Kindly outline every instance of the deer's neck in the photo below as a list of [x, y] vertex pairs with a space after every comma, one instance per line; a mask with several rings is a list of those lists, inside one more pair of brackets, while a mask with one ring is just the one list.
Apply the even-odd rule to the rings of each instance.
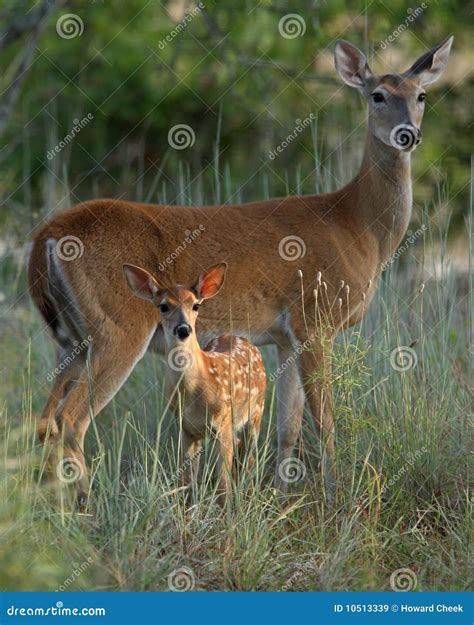
[[379, 243], [379, 251], [381, 263], [387, 260], [397, 248], [408, 226], [411, 217], [412, 205], [411, 169], [410, 154], [389, 147], [369, 132], [366, 144], [361, 168], [354, 181], [358, 191], [356, 195], [357, 199], [356, 214], [362, 221], [363, 226], [374, 234]]

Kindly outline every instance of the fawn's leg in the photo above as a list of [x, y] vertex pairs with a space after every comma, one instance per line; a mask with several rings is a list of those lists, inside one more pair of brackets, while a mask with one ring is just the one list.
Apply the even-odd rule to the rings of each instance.
[[[191, 435], [183, 429], [181, 440], [181, 455], [180, 459], [181, 465], [179, 470], [181, 475], [182, 485], [187, 487], [196, 485], [198, 476], [200, 455], [202, 448], [202, 442]], [[191, 494], [187, 488], [186, 497], [189, 503]]]
[[332, 349], [333, 339], [329, 337], [312, 338], [310, 348], [302, 352], [300, 358], [300, 363], [306, 394], [313, 417], [315, 421], [321, 444], [321, 467], [325, 493], [328, 503], [332, 504], [335, 496], [336, 480], [335, 453], [334, 427], [332, 407]]
[[230, 494], [232, 486], [232, 466], [234, 450], [233, 447], [233, 433], [231, 423], [226, 427], [223, 422], [218, 432], [219, 452], [218, 466], [219, 470], [219, 483], [218, 487], [219, 497], [219, 501], [222, 505], [225, 502], [226, 496]]
[[246, 456], [246, 462], [249, 469], [253, 467], [255, 460], [255, 456], [258, 449], [258, 440], [261, 426], [261, 422], [264, 410], [265, 394], [263, 393], [261, 397], [258, 398], [254, 411], [243, 433], [243, 440], [244, 444], [241, 450], [241, 455], [242, 461]]
[[276, 373], [277, 377], [276, 383], [277, 399], [277, 426], [278, 448], [277, 461], [275, 473], [275, 487], [284, 494], [288, 491], [288, 483], [285, 479], [285, 462], [291, 458], [300, 432], [304, 406], [304, 393], [298, 367], [298, 355], [295, 350], [295, 346], [289, 342], [277, 346], [279, 368]]

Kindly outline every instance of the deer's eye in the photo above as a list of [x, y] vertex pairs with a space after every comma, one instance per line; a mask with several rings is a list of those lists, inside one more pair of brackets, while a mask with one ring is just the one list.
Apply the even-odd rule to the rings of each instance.
[[195, 303], [193, 306], [193, 310], [197, 312], [199, 310], [200, 306], [200, 304], [199, 303]]
[[168, 304], [164, 303], [161, 303], [159, 307], [161, 312], [164, 313], [168, 312], [169, 311], [169, 307]]
[[426, 97], [426, 93], [420, 93], [418, 96], [418, 102], [424, 102]]
[[383, 94], [379, 92], [375, 92], [372, 94], [371, 95], [373, 102], [378, 103], [380, 103], [385, 102], [385, 98]]

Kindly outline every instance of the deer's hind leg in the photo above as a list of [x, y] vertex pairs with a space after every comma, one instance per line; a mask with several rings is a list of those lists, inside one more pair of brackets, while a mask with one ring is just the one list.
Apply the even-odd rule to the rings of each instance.
[[[48, 378], [53, 378], [53, 387], [51, 391], [38, 423], [37, 430], [40, 441], [44, 443], [50, 440], [54, 441], [58, 438], [59, 432], [58, 424], [55, 419], [59, 404], [63, 401], [66, 395], [72, 388], [80, 375], [86, 359], [86, 352], [79, 349], [79, 354], [72, 359], [71, 356], [72, 351], [60, 346], [57, 351], [56, 366], [53, 371], [48, 373]], [[74, 345], [70, 347], [74, 350]]]
[[56, 367], [48, 373], [47, 379], [53, 378], [53, 386], [46, 404], [37, 425], [37, 433], [40, 441], [45, 447], [45, 456], [44, 477], [49, 480], [53, 480], [57, 478], [60, 459], [61, 433], [62, 426], [61, 419], [61, 409], [66, 398], [80, 378], [86, 362], [89, 343], [87, 338], [80, 342], [76, 340], [67, 341], [63, 339], [57, 351]]
[[62, 458], [55, 469], [59, 479], [67, 483], [75, 483], [79, 508], [83, 509], [86, 505], [89, 486], [86, 464], [84, 458], [84, 439], [91, 421], [113, 397], [121, 387], [137, 363], [145, 353], [154, 330], [154, 323], [137, 325], [126, 332], [121, 330], [113, 321], [107, 319], [102, 323], [100, 333], [93, 333], [88, 355], [77, 379], [56, 407], [55, 419], [62, 447]]

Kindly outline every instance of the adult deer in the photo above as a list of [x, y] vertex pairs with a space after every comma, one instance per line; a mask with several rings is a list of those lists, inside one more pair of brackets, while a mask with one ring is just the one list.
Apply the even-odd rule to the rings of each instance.
[[[226, 332], [247, 336], [254, 344], [276, 344], [280, 362], [287, 362], [277, 381], [277, 416], [278, 450], [276, 484], [284, 492], [286, 485], [278, 469], [292, 454], [300, 429], [304, 400], [303, 387], [320, 434], [326, 495], [332, 499], [335, 488], [334, 429], [331, 405], [331, 345], [338, 331], [360, 320], [372, 297], [383, 264], [397, 248], [410, 220], [412, 199], [409, 156], [421, 138], [420, 126], [424, 110], [424, 86], [437, 80], [446, 67], [453, 37], [421, 56], [408, 70], [401, 74], [374, 75], [363, 53], [346, 41], [338, 41], [335, 50], [336, 69], [345, 83], [359, 90], [368, 102], [368, 133], [361, 169], [351, 182], [338, 191], [317, 195], [295, 196], [237, 205], [193, 207], [142, 204], [108, 199], [88, 201], [53, 218], [35, 237], [29, 268], [30, 291], [35, 302], [59, 344], [58, 359], [63, 360], [76, 342], [91, 334], [93, 342], [57, 376], [39, 425], [40, 437], [64, 442], [64, 455], [79, 466], [78, 493], [80, 506], [85, 504], [88, 485], [83, 454], [84, 438], [91, 419], [111, 400], [148, 349], [163, 351], [163, 332], [160, 326], [160, 311], [149, 302], [140, 301], [129, 292], [122, 270], [124, 262], [148, 268], [164, 284], [190, 284], [196, 271], [224, 259], [228, 264], [228, 279], [219, 297], [209, 302], [200, 319], [199, 331], [203, 341]], [[302, 248], [296, 263], [285, 252], [285, 245], [295, 240]], [[201, 234], [183, 251], [184, 233], [200, 229]], [[324, 295], [315, 303], [313, 290], [321, 276]], [[182, 250], [171, 264], [163, 261], [178, 249]], [[68, 254], [67, 244], [77, 245], [76, 253]]]

